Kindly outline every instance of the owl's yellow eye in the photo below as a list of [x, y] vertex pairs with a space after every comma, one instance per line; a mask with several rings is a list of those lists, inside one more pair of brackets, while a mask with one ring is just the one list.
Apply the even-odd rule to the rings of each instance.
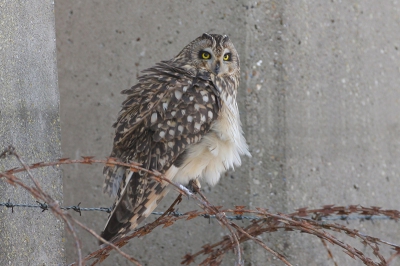
[[231, 57], [231, 54], [230, 53], [226, 53], [223, 58], [224, 61], [230, 61]]
[[210, 53], [205, 51], [201, 51], [200, 53], [200, 57], [203, 59], [207, 60], [211, 58], [211, 54]]

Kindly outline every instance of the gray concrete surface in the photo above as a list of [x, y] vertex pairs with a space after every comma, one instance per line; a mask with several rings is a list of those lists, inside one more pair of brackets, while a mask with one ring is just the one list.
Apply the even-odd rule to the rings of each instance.
[[[398, 208], [399, 163], [400, 65], [399, 3], [377, 1], [323, 2], [313, 1], [189, 1], [184, 4], [180, 1], [56, 1], [56, 21], [59, 79], [61, 98], [62, 148], [64, 156], [76, 158], [83, 155], [109, 156], [113, 133], [111, 126], [116, 117], [123, 99], [119, 92], [135, 84], [137, 75], [144, 69], [163, 59], [169, 59], [178, 53], [185, 44], [204, 32], [229, 34], [241, 56], [242, 76], [239, 103], [246, 136], [254, 158], [244, 160], [243, 166], [225, 177], [215, 188], [205, 190], [209, 199], [216, 204], [225, 206], [242, 205], [267, 208], [276, 212], [290, 212], [301, 207], [318, 207], [324, 204], [378, 206], [385, 208]], [[186, 252], [196, 252], [206, 243], [218, 241], [223, 233], [217, 223], [199, 219], [179, 223], [132, 242], [124, 249], [146, 265], [178, 265]], [[64, 169], [65, 205], [82, 202], [82, 206], [108, 206], [112, 202], [101, 193], [103, 179], [101, 166], [71, 166]], [[269, 246], [283, 253], [294, 265], [333, 265], [319, 239], [295, 232], [283, 232], [263, 236]], [[348, 226], [395, 243], [400, 243], [399, 225], [390, 221], [380, 221], [373, 224], [369, 222], [350, 222]], [[246, 265], [284, 265], [255, 245], [247, 243], [244, 247]], [[100, 233], [108, 215], [99, 213], [85, 213], [80, 219]], [[335, 248], [331, 249], [339, 265], [362, 265]], [[112, 255], [103, 265], [128, 265], [126, 261], [117, 255]], [[86, 253], [96, 248], [96, 240], [83, 234]], [[76, 256], [69, 240], [66, 247], [68, 261], [73, 261]], [[185, 201], [179, 206], [182, 211], [195, 208], [193, 202]], [[157, 210], [164, 210], [174, 195], [170, 196]], [[233, 265], [232, 255], [224, 261], [224, 265]], [[358, 245], [360, 251], [365, 251], [365, 247]]]
[[[25, 162], [30, 163], [53, 160], [60, 157], [61, 153], [59, 107], [59, 97], [57, 81], [54, 6], [52, 1], [31, 0], [33, 1], [0, 1], [0, 152], [12, 144]], [[65, 261], [65, 255], [63, 238], [64, 224], [48, 211], [42, 213], [40, 209], [14, 208], [14, 214], [10, 209], [0, 207], [0, 265], [62, 265]], [[44, 190], [49, 193], [52, 197], [62, 203], [62, 185], [61, 172], [56, 168], [47, 168], [39, 170], [32, 171]], [[14, 187], [0, 179], [0, 202], [35, 204], [37, 200], [26, 191], [18, 187]], [[21, 166], [14, 158], [0, 159], [0, 171]], [[24, 181], [31, 185], [27, 175], [17, 175]]]

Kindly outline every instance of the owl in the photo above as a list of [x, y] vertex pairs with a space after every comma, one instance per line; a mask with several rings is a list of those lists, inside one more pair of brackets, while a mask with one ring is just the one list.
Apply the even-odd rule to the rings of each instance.
[[[186, 46], [177, 56], [167, 61], [163, 61], [144, 71], [137, 84], [122, 93], [127, 95], [115, 125], [115, 135], [113, 147], [110, 157], [114, 157], [124, 162], [139, 162], [145, 169], [160, 171], [167, 179], [186, 186], [191, 182], [198, 184], [203, 181], [212, 186], [218, 182], [222, 172], [241, 164], [241, 155], [251, 156], [243, 133], [236, 99], [240, 75], [239, 56], [228, 36], [204, 33]], [[122, 166], [105, 166], [104, 171], [105, 177], [104, 192], [117, 198], [101, 237], [109, 241], [115, 241], [140, 224], [156, 207], [170, 189], [167, 182], [158, 182], [152, 179], [149, 173], [143, 171], [133, 172]]]

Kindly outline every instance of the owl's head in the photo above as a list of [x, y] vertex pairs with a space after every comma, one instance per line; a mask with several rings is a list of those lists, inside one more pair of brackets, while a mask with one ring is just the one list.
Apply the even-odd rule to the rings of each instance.
[[177, 55], [176, 60], [183, 59], [193, 67], [205, 70], [219, 77], [226, 76], [238, 75], [240, 71], [239, 57], [235, 48], [227, 35], [209, 34], [205, 33], [193, 41], [189, 44]]

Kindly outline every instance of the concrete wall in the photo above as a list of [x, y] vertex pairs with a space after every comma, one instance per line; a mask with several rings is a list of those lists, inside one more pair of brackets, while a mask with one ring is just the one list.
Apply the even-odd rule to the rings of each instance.
[[[0, 152], [10, 145], [14, 146], [25, 162], [30, 163], [55, 160], [61, 156], [59, 108], [59, 96], [57, 82], [54, 6], [53, 1], [32, 0], [28, 1], [0, 1]], [[64, 264], [64, 251], [63, 234], [64, 224], [49, 211], [43, 212], [39, 209], [15, 208], [13, 214], [10, 209], [0, 207], [0, 265], [59, 265]], [[56, 168], [48, 168], [32, 171], [44, 190], [49, 193], [52, 197], [62, 203], [62, 183], [60, 171]], [[5, 202], [9, 200], [13, 203], [28, 204], [36, 204], [36, 199], [26, 191], [18, 187], [13, 187], [0, 179], [0, 202]], [[0, 159], [0, 171], [21, 166], [14, 158]], [[27, 175], [17, 175], [24, 181], [31, 185]]]
[[[397, 192], [399, 169], [400, 91], [398, 87], [400, 66], [399, 4], [379, 1], [322, 2], [316, 1], [186, 1], [88, 1], [56, 1], [56, 20], [59, 78], [61, 97], [62, 148], [65, 157], [77, 157], [84, 155], [108, 156], [111, 148], [113, 132], [111, 125], [115, 120], [123, 98], [118, 92], [133, 85], [140, 71], [177, 54], [184, 45], [204, 32], [229, 34], [241, 56], [242, 74], [239, 102], [243, 122], [253, 158], [244, 160], [243, 166], [227, 176], [214, 188], [206, 189], [207, 195], [215, 204], [224, 206], [243, 205], [268, 208], [277, 212], [290, 212], [300, 207], [318, 207], [324, 204], [378, 206], [395, 209], [400, 198]], [[176, 265], [185, 253], [198, 251], [204, 244], [217, 241], [221, 236], [221, 230], [216, 222], [198, 219], [179, 223], [129, 244], [126, 250], [147, 265]], [[101, 166], [86, 167], [74, 166], [65, 169], [65, 204], [75, 204], [82, 201], [82, 206], [108, 206], [112, 202], [101, 193], [103, 179]], [[318, 239], [297, 233], [276, 233], [264, 237], [271, 247], [285, 254], [292, 263], [302, 265], [329, 265], [326, 252]], [[353, 222], [349, 225], [392, 242], [400, 242], [399, 230], [393, 222], [384, 221], [373, 224], [366, 222]], [[255, 245], [244, 245], [246, 265], [283, 265]], [[85, 213], [81, 219], [100, 233], [106, 220], [107, 214]], [[354, 265], [354, 261], [336, 249], [332, 249], [339, 265]], [[105, 265], [129, 264], [123, 259], [114, 254]], [[96, 240], [88, 237], [84, 242], [86, 253], [96, 248]], [[179, 207], [182, 211], [194, 208], [193, 202], [184, 201]], [[67, 250], [68, 261], [73, 261], [72, 244], [68, 241]], [[157, 209], [164, 210], [172, 196]], [[230, 256], [223, 265], [233, 265]]]

